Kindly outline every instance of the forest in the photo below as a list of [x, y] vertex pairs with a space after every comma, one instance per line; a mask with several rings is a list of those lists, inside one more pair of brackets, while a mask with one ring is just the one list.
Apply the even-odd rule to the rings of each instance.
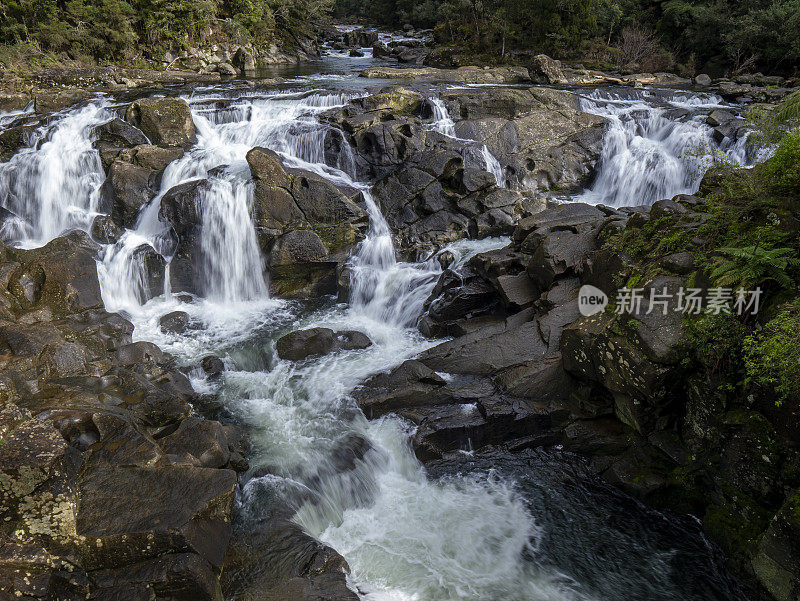
[[151, 58], [159, 52], [197, 46], [221, 38], [238, 43], [291, 45], [294, 38], [309, 33], [314, 25], [330, 23], [332, 19], [398, 29], [405, 25], [434, 29], [436, 44], [466, 47], [473, 54], [511, 62], [517, 53], [546, 53], [561, 59], [580, 60], [604, 69], [631, 62], [646, 71], [708, 72], [716, 75], [754, 72], [794, 74], [800, 65], [800, 0], [425, 0], [421, 2], [412, 0], [1, 0], [0, 5], [0, 43], [8, 47], [24, 47], [98, 61], [128, 61]]

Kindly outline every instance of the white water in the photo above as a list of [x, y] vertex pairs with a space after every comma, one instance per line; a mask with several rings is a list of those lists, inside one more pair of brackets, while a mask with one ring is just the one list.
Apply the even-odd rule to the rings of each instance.
[[[245, 98], [218, 110], [209, 97], [190, 98], [199, 132], [197, 145], [165, 171], [161, 194], [141, 212], [136, 227], [106, 251], [99, 268], [104, 300], [109, 310], [124, 310], [136, 325], [135, 338], [151, 340], [191, 364], [210, 352], [224, 356], [228, 368], [218, 389], [196, 376], [192, 381], [205, 391], [214, 391], [249, 425], [256, 451], [250, 463], [269, 467], [270, 474], [248, 481], [240, 499], [243, 513], [258, 518], [277, 491], [293, 491], [314, 482], [315, 501], [301, 504], [294, 519], [309, 532], [342, 553], [352, 569], [351, 582], [366, 600], [433, 601], [464, 599], [565, 600], [593, 598], [577, 582], [537, 562], [538, 547], [547, 534], [540, 529], [513, 484], [488, 474], [430, 482], [409, 448], [410, 427], [393, 416], [368, 422], [347, 397], [367, 376], [390, 369], [437, 342], [422, 338], [413, 326], [442, 269], [434, 257], [422, 263], [397, 262], [388, 226], [364, 184], [352, 180], [352, 158], [345, 153], [334, 168], [324, 163], [324, 131], [315, 114], [346, 101], [345, 95], [318, 94]], [[369, 232], [352, 261], [352, 298], [349, 306], [328, 306], [304, 317], [291, 304], [270, 299], [250, 215], [252, 192], [244, 156], [252, 146], [266, 146], [283, 154], [286, 162], [362, 190], [370, 220]], [[157, 220], [161, 195], [174, 185], [203, 176], [220, 165], [201, 201], [204, 298], [185, 304], [168, 294], [143, 304], [145, 282], [140, 266], [131, 260], [133, 251], [145, 242], [165, 253], [169, 248], [166, 225]], [[278, 360], [272, 340], [286, 331], [315, 325], [364, 331], [375, 343], [369, 348], [296, 363]], [[103, 121], [107, 116], [97, 107], [92, 117], [72, 111], [58, 123], [72, 127], [74, 147], [84, 149], [86, 159], [74, 177], [94, 183], [85, 187], [90, 201], [97, 185], [97, 155], [90, 149], [89, 127], [78, 123]], [[339, 473], [331, 467], [331, 454], [352, 435], [364, 436], [373, 448], [350, 472]], [[204, 327], [186, 335], [164, 334], [158, 327], [159, 316], [180, 308]], [[463, 241], [447, 246], [457, 259], [451, 268], [457, 269], [476, 253], [504, 246], [508, 240], [490, 239], [482, 241]], [[73, 146], [59, 137], [61, 146], [46, 151], [64, 165]], [[89, 202], [79, 223], [85, 227], [94, 210]], [[66, 208], [74, 202], [71, 192], [57, 199]], [[36, 185], [50, 171], [35, 172]], [[54, 225], [39, 241], [59, 229]]]
[[40, 246], [66, 230], [76, 228], [87, 229], [96, 213], [99, 198], [98, 189], [104, 178], [98, 153], [92, 147], [92, 131], [95, 126], [110, 119], [113, 115], [108, 110], [107, 101], [95, 101], [80, 109], [67, 112], [65, 116], [38, 128], [31, 135], [28, 147], [19, 151], [7, 163], [0, 163], [0, 203], [24, 222], [15, 233], [21, 246], [30, 247]]
[[[748, 165], [764, 157], [748, 156], [746, 138], [719, 147], [711, 136], [712, 128], [705, 123], [707, 111], [714, 108], [726, 108], [721, 98], [714, 96], [688, 96], [684, 94], [674, 94], [660, 99], [647, 91], [623, 96], [617, 93], [597, 90], [581, 97], [581, 110], [606, 117], [609, 121], [609, 127], [605, 137], [597, 176], [591, 188], [575, 198], [580, 201], [611, 206], [649, 205], [658, 200], [696, 192], [705, 171], [716, 161], [722, 160], [739, 165]], [[667, 115], [670, 109], [707, 110], [701, 113], [678, 120]]]
[[[455, 124], [442, 100], [437, 97], [432, 97], [428, 99], [432, 109], [431, 129], [456, 140], [461, 140], [456, 136], [455, 129]], [[484, 162], [486, 170], [493, 175], [498, 186], [502, 187], [506, 187], [506, 181], [501, 164], [484, 143], [480, 148], [480, 154]]]

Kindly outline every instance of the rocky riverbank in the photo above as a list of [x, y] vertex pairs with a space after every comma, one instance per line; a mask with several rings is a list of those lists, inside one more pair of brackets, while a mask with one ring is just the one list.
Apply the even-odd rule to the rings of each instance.
[[[231, 422], [212, 395], [198, 395], [174, 359], [149, 342], [132, 342], [132, 322], [105, 310], [96, 266], [103, 249], [88, 234], [75, 230], [33, 251], [0, 246], [0, 485], [0, 550], [0, 592], [14, 599], [194, 599], [222, 601], [220, 578], [224, 565], [226, 594], [270, 596], [290, 590], [305, 598], [322, 590], [338, 599], [354, 599], [344, 582], [345, 561], [289, 523], [289, 508], [273, 507], [274, 515], [256, 532], [240, 533], [230, 547], [238, 477], [249, 469], [247, 434]], [[102, 192], [110, 218], [98, 217], [91, 232], [105, 244], [117, 239], [143, 203], [147, 202], [167, 163], [178, 158], [196, 137], [186, 102], [163, 99], [133, 103], [127, 112], [128, 122], [116, 118], [99, 128], [96, 145], [109, 176]], [[147, 297], [164, 293], [163, 259], [146, 243], [139, 251], [148, 267]], [[178, 191], [163, 203], [167, 219], [182, 215], [182, 233], [194, 226], [181, 210]], [[195, 366], [214, 379], [224, 367], [213, 355]], [[3, 210], [3, 222], [17, 218]], [[269, 556], [278, 562], [265, 572]]]

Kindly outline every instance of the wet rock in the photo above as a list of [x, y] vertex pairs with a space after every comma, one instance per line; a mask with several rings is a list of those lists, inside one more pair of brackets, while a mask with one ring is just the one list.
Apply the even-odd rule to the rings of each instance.
[[367, 348], [372, 345], [371, 340], [361, 332], [353, 331], [347, 331], [335, 332], [327, 328], [318, 327], [305, 330], [297, 330], [286, 335], [277, 340], [276, 349], [279, 357], [284, 360], [299, 361], [312, 357], [324, 355], [343, 350], [354, 350]]
[[189, 316], [187, 313], [180, 311], [173, 311], [160, 318], [159, 323], [161, 330], [167, 333], [176, 334], [184, 333], [188, 328], [190, 320]]
[[126, 114], [126, 120], [140, 129], [154, 145], [160, 146], [188, 148], [196, 142], [196, 132], [188, 104], [183, 99], [169, 98], [145, 98], [133, 102], [128, 108]]
[[323, 599], [333, 601], [356, 601], [359, 597], [346, 585], [346, 576], [349, 571], [346, 561], [338, 553], [307, 535], [295, 524], [284, 518], [274, 518], [255, 531], [236, 533], [226, 556], [223, 574], [223, 585], [226, 597], [241, 601], [251, 599], [278, 600], [287, 598], [301, 600]]
[[173, 186], [162, 196], [159, 212], [159, 220], [169, 223], [179, 236], [189, 233], [196, 227], [201, 225], [202, 200], [212, 184], [207, 180], [194, 180]]
[[13, 243], [25, 237], [28, 228], [25, 221], [12, 212], [0, 206], [0, 242], [5, 243]]
[[8, 128], [0, 132], [0, 162], [7, 162], [22, 148], [30, 147], [35, 138], [36, 127], [29, 125], [21, 125]]
[[124, 345], [117, 350], [117, 363], [123, 366], [127, 366], [150, 363], [161, 363], [164, 359], [164, 353], [155, 345], [151, 343], [143, 341], [133, 343]]
[[736, 117], [731, 112], [721, 109], [716, 109], [707, 116], [706, 122], [709, 126], [713, 127], [717, 127], [726, 123], [730, 121]]
[[22, 308], [31, 309], [46, 306], [56, 315], [64, 314], [102, 307], [102, 298], [97, 273], [96, 259], [98, 247], [85, 232], [74, 231], [66, 236], [54, 239], [43, 247], [27, 251], [15, 251], [18, 261], [21, 265], [12, 271], [9, 277], [8, 290]]
[[124, 228], [132, 228], [142, 207], [151, 201], [156, 196], [158, 185], [158, 174], [151, 170], [120, 160], [114, 160], [109, 168], [108, 175], [100, 190], [102, 206], [111, 213], [114, 223]]
[[230, 457], [230, 452], [227, 437], [223, 426], [218, 422], [195, 417], [190, 417], [183, 420], [175, 432], [159, 440], [159, 444], [166, 453], [182, 457], [188, 455], [197, 460], [199, 466], [211, 468], [222, 468], [228, 464]]
[[118, 118], [115, 118], [108, 122], [95, 127], [94, 132], [97, 137], [96, 146], [107, 146], [119, 148], [128, 148], [139, 145], [145, 145], [151, 143], [143, 132], [129, 123]]
[[144, 243], [136, 248], [131, 254], [131, 261], [140, 266], [143, 277], [141, 293], [143, 302], [160, 295], [164, 294], [165, 280], [166, 261], [150, 244]]
[[459, 137], [482, 141], [499, 161], [510, 180], [533, 192], [549, 190], [578, 190], [584, 188], [591, 180], [600, 157], [607, 121], [603, 118], [582, 112], [573, 95], [565, 91], [542, 88], [523, 90], [509, 88], [483, 89], [447, 91], [441, 97], [456, 123], [455, 130]]
[[91, 234], [94, 239], [103, 244], [114, 244], [121, 238], [125, 230], [116, 223], [111, 215], [98, 215], [93, 221], [91, 229]]
[[[76, 534], [104, 541], [104, 552], [96, 557], [92, 563], [97, 567], [110, 567], [117, 552], [132, 551], [136, 554], [127, 558], [128, 562], [157, 557], [172, 547], [196, 553], [214, 567], [220, 568], [231, 530], [229, 519], [235, 496], [236, 475], [234, 471], [204, 468], [171, 466], [167, 467], [109, 467], [92, 470], [80, 476], [77, 481], [78, 510], [75, 523]], [[120, 538], [127, 534], [127, 541]]]
[[210, 355], [203, 358], [200, 364], [202, 369], [207, 376], [212, 379], [219, 378], [225, 369], [224, 361], [215, 355]]
[[92, 571], [92, 578], [95, 585], [93, 599], [113, 599], [122, 597], [128, 599], [146, 599], [157, 598], [157, 592], [168, 591], [171, 598], [202, 601], [223, 601], [222, 591], [214, 567], [207, 561], [195, 553], [172, 553], [119, 568]]
[[328, 251], [320, 238], [315, 232], [308, 230], [296, 230], [283, 235], [275, 243], [271, 251], [270, 262], [272, 267], [288, 266], [298, 263], [306, 263], [324, 261], [328, 256]]

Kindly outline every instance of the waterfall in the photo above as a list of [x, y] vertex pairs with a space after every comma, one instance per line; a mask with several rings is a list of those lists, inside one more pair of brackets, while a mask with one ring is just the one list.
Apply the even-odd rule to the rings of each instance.
[[264, 268], [251, 216], [252, 184], [248, 181], [227, 181], [215, 176], [201, 203], [203, 208], [202, 225], [202, 246], [204, 289], [206, 297], [215, 301], [227, 301], [248, 300], [268, 296], [268, 286], [263, 275]]
[[493, 175], [499, 187], [505, 187], [506, 183], [505, 180], [505, 176], [503, 172], [502, 167], [497, 159], [490, 151], [485, 144], [482, 147], [481, 152], [485, 162], [487, 171]]
[[[696, 191], [705, 172], [713, 161], [715, 153], [721, 153], [728, 161], [742, 165], [751, 163], [745, 151], [746, 139], [719, 148], [712, 138], [712, 128], [705, 123], [707, 111], [714, 108], [723, 108], [721, 98], [713, 96], [687, 97], [676, 93], [662, 98], [649, 92], [629, 92], [624, 95], [620, 93], [596, 90], [580, 98], [581, 110], [605, 117], [610, 121], [605, 136], [597, 175], [591, 187], [575, 199], [581, 201], [612, 206], [649, 205], [656, 201], [682, 193], [691, 194]], [[676, 109], [684, 109], [688, 114], [682, 118], [675, 116]]]
[[324, 165], [324, 129], [313, 115], [344, 103], [348, 95], [324, 94], [282, 94], [256, 99], [238, 99], [219, 111], [216, 107], [217, 98], [189, 98], [198, 132], [198, 144], [165, 170], [160, 192], [140, 214], [135, 230], [136, 236], [125, 236], [113, 247], [106, 250], [104, 261], [104, 280], [118, 273], [122, 281], [104, 286], [104, 300], [108, 306], [129, 311], [137, 311], [136, 299], [142, 299], [138, 283], [143, 278], [130, 276], [129, 258], [133, 249], [129, 246], [146, 241], [164, 254], [168, 254], [171, 242], [168, 227], [157, 218], [162, 196], [175, 185], [199, 178], [208, 179], [209, 186], [199, 190], [198, 209], [201, 219], [199, 271], [201, 295], [216, 303], [242, 302], [268, 298], [268, 286], [252, 219], [253, 187], [245, 157], [250, 149], [257, 146], [268, 147], [282, 154], [290, 165], [311, 168], [323, 174], [328, 167]]
[[443, 101], [437, 97], [431, 97], [429, 100], [433, 114], [432, 119], [432, 129], [444, 135], [452, 138], [456, 138], [455, 129], [455, 125]]
[[[428, 99], [432, 110], [431, 129], [451, 138], [458, 139], [455, 132], [455, 124], [442, 100], [437, 97], [432, 97]], [[493, 175], [499, 187], [506, 187], [506, 182], [502, 167], [497, 159], [485, 144], [481, 144], [480, 154], [484, 162], [486, 171]]]
[[15, 235], [24, 234], [25, 239], [16, 241], [20, 246], [31, 247], [40, 246], [67, 230], [75, 228], [87, 229], [98, 209], [99, 191], [104, 175], [98, 152], [92, 146], [94, 140], [93, 129], [114, 116], [109, 110], [107, 101], [95, 101], [31, 131], [28, 147], [21, 149], [7, 163], [0, 163], [0, 204], [15, 215], [25, 224], [14, 231]]
[[[657, 580], [670, 571], [676, 551], [637, 521], [618, 551], [612, 543], [600, 548], [595, 539], [604, 536], [602, 519], [590, 520], [577, 539], [564, 538], [570, 550], [587, 548], [586, 574], [549, 546], [560, 531], [593, 515], [576, 513], [553, 489], [579, 505], [587, 494], [574, 472], [560, 471], [545, 495], [523, 497], [515, 481], [491, 470], [431, 479], [409, 448], [414, 427], [393, 415], [369, 422], [352, 401], [351, 393], [368, 377], [391, 369], [437, 343], [422, 337], [414, 326], [443, 269], [435, 255], [420, 263], [397, 261], [390, 229], [366, 183], [357, 181], [350, 146], [343, 145], [334, 161], [325, 147], [326, 126], [317, 116], [326, 109], [346, 103], [349, 95], [310, 92], [274, 94], [248, 92], [232, 100], [212, 90], [188, 98], [198, 131], [198, 143], [165, 169], [159, 194], [141, 210], [135, 225], [115, 245], [107, 245], [97, 268], [107, 309], [125, 311], [135, 326], [134, 338], [155, 342], [189, 367], [211, 352], [225, 358], [228, 368], [217, 382], [194, 379], [198, 391], [213, 392], [249, 431], [254, 449], [248, 461], [268, 474], [245, 481], [238, 500], [243, 524], [250, 518], [259, 523], [282, 502], [296, 509], [293, 520], [311, 534], [343, 554], [351, 569], [349, 583], [367, 601], [491, 599], [530, 601], [591, 601], [597, 598], [657, 598], [628, 592], [630, 582]], [[323, 299], [309, 311], [302, 303], [265, 302], [268, 289], [252, 219], [253, 188], [245, 155], [255, 145], [278, 151], [288, 166], [309, 169], [334, 183], [360, 189], [369, 218], [369, 229], [350, 261], [351, 300], [348, 306]], [[91, 150], [93, 126], [111, 117], [101, 102], [68, 112], [37, 132], [37, 141], [0, 169], [6, 199], [23, 208], [15, 172], [25, 166], [41, 187], [61, 164], [63, 194], [26, 195], [32, 241], [44, 242], [72, 224], [87, 228], [97, 210], [96, 189], [103, 177], [97, 153]], [[205, 297], [185, 302], [169, 294], [146, 302], [148, 281], [138, 250], [147, 243], [169, 259], [175, 245], [168, 225], [157, 219], [162, 197], [173, 186], [199, 178], [209, 181], [198, 197], [201, 251], [196, 265]], [[374, 343], [367, 349], [330, 354], [295, 363], [278, 359], [274, 339], [290, 330], [317, 326], [365, 332]], [[459, 271], [475, 254], [505, 247], [509, 239], [487, 239], [479, 241], [461, 240], [443, 248], [455, 258], [449, 269]], [[181, 308], [200, 327], [179, 335], [161, 332], [158, 321], [163, 314]], [[346, 471], [337, 466], [336, 454], [352, 440], [362, 441], [369, 450]], [[612, 597], [595, 593], [594, 586], [606, 570], [622, 594]], [[533, 511], [557, 516], [548, 532]], [[446, 110], [434, 118], [437, 131], [448, 130]], [[538, 467], [525, 463], [524, 474], [539, 478]], [[59, 224], [43, 227], [53, 214], [66, 215]], [[468, 414], [478, 408], [468, 401], [458, 409]], [[489, 160], [484, 149], [487, 170], [502, 174]], [[664, 599], [684, 598], [668, 589]]]

